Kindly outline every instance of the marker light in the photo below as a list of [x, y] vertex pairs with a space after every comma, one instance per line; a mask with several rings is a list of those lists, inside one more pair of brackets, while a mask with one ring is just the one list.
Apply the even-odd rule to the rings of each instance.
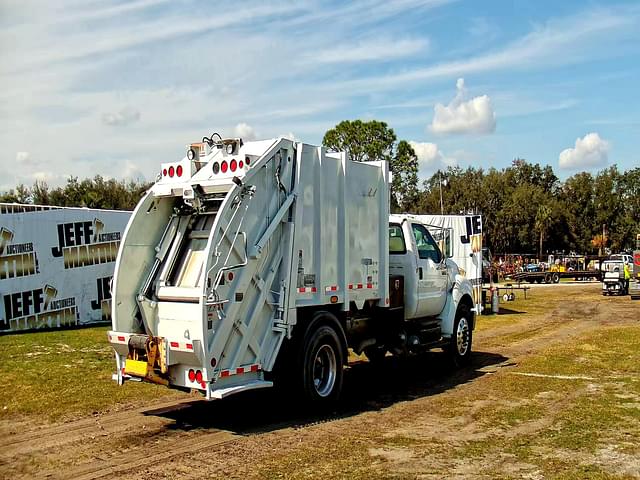
[[174, 177], [175, 171], [173, 166], [170, 166], [168, 171], [169, 175], [170, 178]]
[[182, 176], [183, 172], [183, 167], [180, 165], [178, 165], [176, 171], [177, 176], [180, 177]]
[[247, 166], [249, 166], [251, 161], [250, 159], [251, 158], [247, 156], [246, 158], [245, 156], [245, 162]]
[[232, 159], [230, 163], [230, 168], [231, 172], [235, 172], [237, 168], [237, 163], [235, 159]]
[[163, 169], [162, 174], [163, 176], [167, 176], [167, 169], [165, 169], [167, 168]]
[[239, 163], [239, 167], [241, 170], [244, 166], [244, 164], [242, 160], [240, 160]]
[[222, 173], [226, 173], [228, 169], [228, 165], [226, 161], [222, 161], [221, 165], [221, 169]]

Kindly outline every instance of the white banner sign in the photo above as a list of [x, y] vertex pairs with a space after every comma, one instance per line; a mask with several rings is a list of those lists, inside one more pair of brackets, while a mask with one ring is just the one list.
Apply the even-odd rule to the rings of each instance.
[[452, 229], [451, 244], [452, 259], [456, 262], [461, 271], [470, 281], [474, 288], [474, 302], [479, 313], [481, 311], [482, 271], [482, 217], [478, 215], [415, 215], [415, 217], [425, 224]]
[[0, 331], [12, 331], [71, 326], [110, 320], [111, 302], [109, 287], [122, 234], [130, 216], [131, 212], [9, 204], [0, 204]]

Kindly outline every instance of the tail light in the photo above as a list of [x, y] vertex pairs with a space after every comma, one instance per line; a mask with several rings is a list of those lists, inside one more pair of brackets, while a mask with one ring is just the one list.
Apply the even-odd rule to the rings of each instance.
[[228, 165], [226, 161], [222, 161], [221, 166], [221, 171], [222, 173], [226, 173], [228, 169]]
[[242, 169], [244, 165], [242, 160], [240, 160], [239, 163], [239, 168]]
[[245, 162], [247, 166], [249, 166], [251, 161], [250, 159], [251, 158], [247, 156], [246, 158], [245, 156]]
[[214, 174], [218, 174], [220, 170], [220, 164], [218, 162], [214, 162], [212, 168]]
[[191, 382], [194, 382], [196, 379], [196, 372], [192, 369], [190, 369], [188, 373], [188, 377]]
[[183, 172], [183, 167], [180, 165], [178, 165], [176, 171], [177, 176], [180, 177], [182, 176]]
[[168, 170], [169, 176], [171, 178], [173, 178], [175, 173], [175, 170], [173, 166], [170, 166]]
[[196, 382], [201, 384], [203, 381], [203, 376], [201, 371], [199, 369], [195, 374], [195, 380]]
[[235, 172], [237, 168], [237, 163], [235, 159], [232, 159], [230, 163], [230, 168], [231, 172]]
[[162, 172], [163, 176], [167, 176], [167, 170], [165, 167]]

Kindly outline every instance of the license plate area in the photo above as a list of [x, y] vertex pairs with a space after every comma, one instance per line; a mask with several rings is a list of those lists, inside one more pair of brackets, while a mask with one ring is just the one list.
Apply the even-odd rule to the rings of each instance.
[[143, 378], [147, 376], [148, 363], [146, 361], [142, 361], [130, 359], [126, 359], [125, 366], [125, 373], [130, 375], [139, 377], [143, 377]]

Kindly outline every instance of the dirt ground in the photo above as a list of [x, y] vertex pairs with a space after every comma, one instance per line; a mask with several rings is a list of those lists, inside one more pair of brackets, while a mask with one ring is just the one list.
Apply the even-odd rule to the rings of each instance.
[[347, 369], [344, 398], [339, 411], [327, 416], [311, 417], [269, 391], [251, 392], [210, 404], [195, 398], [151, 403], [119, 412], [93, 415], [59, 424], [38, 425], [32, 420], [6, 420], [0, 423], [0, 476], [7, 478], [417, 478], [640, 478], [640, 375], [638, 345], [627, 345], [640, 339], [640, 302], [633, 302], [627, 297], [601, 297], [598, 283], [579, 285], [562, 285], [552, 289], [533, 286], [528, 299], [504, 304], [503, 315], [480, 317], [475, 335], [472, 365], [454, 372], [439, 352], [405, 360], [388, 357], [379, 368], [362, 362]]

